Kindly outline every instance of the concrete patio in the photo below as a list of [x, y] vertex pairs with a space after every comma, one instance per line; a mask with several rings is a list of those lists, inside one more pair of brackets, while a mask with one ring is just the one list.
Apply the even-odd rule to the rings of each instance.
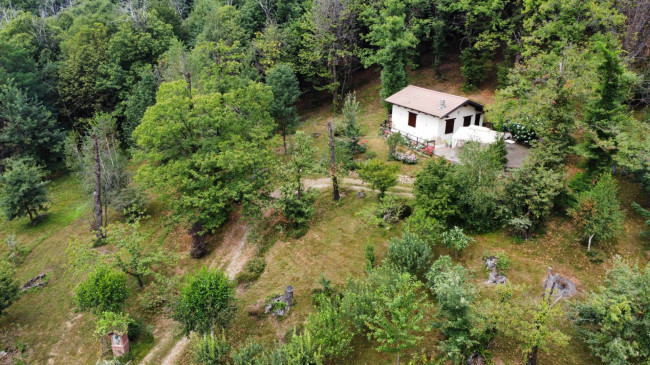
[[[508, 161], [505, 166], [507, 168], [520, 168], [525, 158], [529, 153], [529, 148], [523, 145], [516, 143], [506, 143], [507, 155], [506, 157]], [[449, 147], [441, 144], [434, 149], [434, 154], [437, 156], [442, 157], [453, 163], [459, 163], [459, 157], [462, 147]]]

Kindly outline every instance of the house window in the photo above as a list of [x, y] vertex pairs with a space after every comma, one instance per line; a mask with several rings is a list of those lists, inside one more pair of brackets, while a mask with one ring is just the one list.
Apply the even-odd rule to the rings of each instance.
[[477, 126], [481, 125], [480, 124], [481, 113], [477, 113], [475, 117], [475, 122], [473, 123]]
[[447, 119], [446, 121], [445, 130], [445, 134], [450, 134], [454, 132], [454, 125], [455, 119]]
[[463, 126], [466, 127], [471, 125], [471, 121], [472, 117], [471, 115], [469, 116], [465, 116], [463, 120]]
[[415, 113], [409, 112], [408, 121], [408, 126], [412, 127], [416, 127], [416, 120], [417, 114]]

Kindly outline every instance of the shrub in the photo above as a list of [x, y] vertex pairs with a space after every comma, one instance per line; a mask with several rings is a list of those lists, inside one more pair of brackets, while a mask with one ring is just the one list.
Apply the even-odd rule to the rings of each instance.
[[264, 347], [258, 343], [254, 342], [249, 342], [248, 344], [241, 348], [231, 353], [231, 357], [234, 365], [244, 365], [257, 364], [259, 363], [258, 359], [264, 355]]
[[486, 252], [483, 256], [483, 260], [485, 260], [491, 257], [496, 257], [497, 261], [497, 272], [502, 273], [504, 273], [508, 271], [510, 267], [510, 260], [504, 252], [497, 252], [496, 254], [491, 252]]
[[112, 203], [115, 210], [123, 214], [128, 223], [134, 223], [138, 218], [143, 218], [146, 212], [145, 208], [146, 204], [146, 197], [142, 190], [133, 185], [130, 185], [120, 190], [119, 194], [113, 198]]
[[405, 164], [416, 164], [418, 160], [418, 157], [414, 154], [406, 152], [404, 153], [399, 152], [395, 152], [393, 155], [394, 159], [401, 162]]
[[132, 337], [130, 330], [134, 321], [130, 317], [128, 313], [102, 312], [96, 322], [95, 335], [100, 338], [112, 332], [122, 335], [127, 333], [130, 340], [134, 340], [139, 333]]
[[359, 176], [370, 185], [373, 190], [379, 190], [379, 198], [383, 197], [387, 189], [393, 186], [397, 185], [397, 175], [399, 170], [399, 166], [390, 165], [378, 160], [371, 160], [364, 162], [359, 170]]
[[324, 297], [320, 302], [316, 313], [310, 315], [305, 326], [305, 332], [311, 334], [311, 338], [320, 351], [323, 356], [329, 359], [339, 358], [345, 356], [351, 352], [351, 342], [355, 334], [350, 322], [346, 318], [346, 314], [341, 310], [339, 301]]
[[415, 209], [413, 214], [406, 219], [406, 230], [417, 235], [421, 238], [427, 240], [430, 244], [434, 244], [440, 241], [441, 233], [444, 229], [444, 225], [434, 218], [428, 217], [422, 209]]
[[504, 122], [502, 126], [503, 132], [507, 132], [511, 133], [512, 137], [516, 140], [520, 142], [529, 143], [534, 140], [537, 140], [538, 138], [535, 131], [535, 126], [532, 124], [523, 124], [515, 122]]
[[358, 213], [367, 223], [381, 227], [388, 228], [390, 224], [396, 223], [400, 220], [409, 216], [411, 212], [411, 208], [405, 199], [393, 196], [385, 196], [380, 202], [372, 205]]
[[406, 232], [398, 239], [391, 239], [388, 246], [388, 260], [398, 267], [414, 275], [422, 273], [428, 268], [432, 257], [431, 248], [427, 241], [412, 233]]
[[369, 271], [373, 269], [375, 263], [376, 257], [375, 252], [375, 248], [374, 244], [368, 242], [364, 248], [364, 254], [366, 261], [366, 270]]
[[77, 287], [75, 297], [78, 308], [83, 311], [90, 310], [95, 313], [108, 312], [117, 312], [122, 308], [128, 295], [127, 280], [127, 276], [122, 272], [111, 269], [105, 266], [100, 266], [97, 270], [89, 275], [88, 278]]
[[289, 223], [289, 226], [297, 229], [305, 227], [308, 223], [311, 217], [315, 211], [314, 204], [316, 197], [316, 192], [310, 189], [302, 191], [300, 194], [296, 193], [297, 187], [293, 184], [285, 184], [280, 190], [280, 198], [276, 200], [276, 204]]
[[236, 277], [236, 281], [239, 283], [247, 283], [252, 282], [258, 279], [264, 271], [266, 266], [266, 262], [264, 258], [265, 257], [257, 256], [246, 263], [243, 269]]
[[526, 240], [530, 237], [530, 231], [534, 223], [526, 216], [521, 216], [519, 217], [514, 217], [508, 220], [507, 224], [513, 232], [515, 234]]
[[0, 314], [4, 313], [4, 310], [10, 306], [14, 301], [18, 299], [20, 290], [19, 285], [15, 279], [15, 271], [8, 262], [0, 262]]
[[288, 364], [315, 365], [321, 365], [323, 362], [323, 357], [320, 345], [315, 341], [309, 330], [305, 330], [301, 335], [297, 335], [295, 329], [291, 339], [283, 348], [283, 352]]
[[453, 251], [457, 258], [458, 253], [467, 247], [469, 243], [474, 242], [473, 238], [466, 236], [460, 227], [455, 227], [447, 231], [442, 234], [442, 242], [447, 248], [455, 250]]
[[235, 292], [233, 283], [228, 279], [224, 273], [218, 270], [210, 270], [203, 268], [197, 273], [186, 278], [184, 286], [180, 289], [180, 295], [173, 318], [183, 323], [185, 333], [195, 331], [204, 334], [216, 329], [221, 329], [227, 326], [234, 314], [235, 308], [233, 301]]
[[226, 364], [227, 357], [231, 347], [222, 332], [220, 336], [215, 336], [213, 332], [209, 335], [204, 335], [199, 339], [194, 348], [194, 361], [199, 364], [205, 365], [222, 364]]
[[393, 133], [388, 136], [387, 139], [387, 143], [389, 150], [388, 156], [389, 160], [393, 158], [396, 150], [397, 146], [401, 145], [405, 145], [407, 144], [407, 140], [398, 132], [397, 133]]
[[582, 172], [577, 172], [569, 182], [568, 185], [572, 192], [572, 193], [577, 194], [590, 190], [593, 186], [594, 177], [589, 174]]

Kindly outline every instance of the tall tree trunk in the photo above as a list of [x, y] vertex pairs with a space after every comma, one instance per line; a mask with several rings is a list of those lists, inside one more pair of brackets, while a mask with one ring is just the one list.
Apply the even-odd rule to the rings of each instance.
[[26, 210], [28, 214], [30, 220], [30, 224], [34, 225], [34, 220], [33, 215], [30, 209], [28, 208], [26, 208]]
[[590, 251], [590, 249], [593, 237], [595, 236], [593, 234], [589, 236], [588, 241], [588, 251]]
[[527, 360], [526, 365], [535, 365], [537, 364], [537, 360], [538, 346], [534, 346], [532, 350], [527, 354]]
[[284, 129], [282, 133], [283, 138], [283, 142], [284, 152], [285, 156], [287, 154], [287, 150], [286, 137], [286, 132]]
[[333, 136], [332, 125], [332, 121], [329, 121], [327, 125], [328, 125], [329, 144], [330, 149], [331, 161], [331, 166], [330, 166], [333, 185], [333, 199], [336, 201], [340, 200], [340, 196], [337, 178], [336, 173], [336, 163], [335, 148]]
[[95, 162], [95, 169], [96, 189], [94, 193], [94, 200], [95, 222], [92, 229], [96, 230], [97, 243], [100, 243], [103, 237], [102, 227], [103, 225], [103, 216], [101, 196], [101, 167], [99, 153], [98, 140], [97, 136], [94, 132], [92, 136], [94, 142]]

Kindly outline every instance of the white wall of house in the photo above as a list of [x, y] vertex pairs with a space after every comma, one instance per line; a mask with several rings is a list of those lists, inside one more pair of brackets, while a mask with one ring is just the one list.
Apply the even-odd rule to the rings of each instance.
[[[463, 117], [472, 115], [471, 124], [475, 125], [475, 114], [480, 113], [481, 115], [479, 125], [483, 125], [483, 112], [477, 112], [475, 108], [471, 106], [464, 106], [459, 108], [453, 112], [447, 117], [442, 120], [436, 117], [396, 105], [392, 105], [392, 127], [406, 134], [428, 141], [434, 141], [438, 137], [451, 142], [452, 136], [459, 128], [463, 127]], [[446, 122], [447, 119], [455, 119], [453, 133], [445, 134]], [[417, 113], [416, 122], [416, 127], [408, 126], [409, 112]]]
[[[427, 141], [433, 141], [437, 136], [439, 119], [431, 115], [425, 114], [396, 105], [393, 105], [392, 110], [392, 127], [400, 131]], [[416, 127], [408, 126], [409, 112], [417, 113], [416, 122]]]
[[[465, 115], [466, 116], [471, 116], [471, 125], [475, 125], [475, 119], [477, 113], [481, 114], [479, 121], [479, 126], [483, 126], [483, 117], [482, 112], [477, 112], [473, 106], [468, 105], [459, 108], [453, 112], [448, 116], [442, 119], [439, 124], [437, 134], [443, 139], [451, 143], [452, 135], [457, 132], [463, 125]], [[445, 133], [446, 125], [446, 120], [454, 118], [454, 128], [452, 133]]]

